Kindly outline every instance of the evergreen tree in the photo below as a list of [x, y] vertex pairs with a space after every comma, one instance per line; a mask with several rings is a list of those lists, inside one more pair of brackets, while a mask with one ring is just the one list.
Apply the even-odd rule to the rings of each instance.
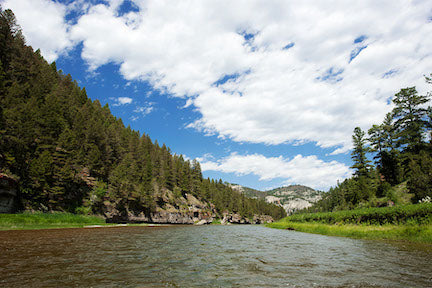
[[410, 177], [407, 185], [410, 192], [414, 194], [413, 202], [417, 203], [428, 196], [432, 198], [432, 158], [430, 154], [425, 151], [421, 151], [418, 155], [414, 155], [410, 157], [409, 168], [410, 166]]
[[415, 87], [403, 88], [396, 94], [393, 100], [395, 107], [393, 111], [394, 124], [397, 138], [397, 146], [408, 152], [418, 153], [422, 147], [423, 139], [423, 134], [426, 123], [425, 118], [427, 109], [422, 106], [429, 101], [428, 96], [423, 96], [419, 95]]
[[373, 125], [368, 131], [369, 139], [368, 139], [371, 145], [370, 152], [375, 152], [378, 154], [373, 158], [377, 161], [374, 162], [381, 167], [382, 167], [382, 154], [384, 150], [385, 144], [385, 131], [383, 125]]
[[155, 201], [161, 194], [180, 191], [178, 197], [191, 193], [200, 200], [214, 202], [218, 212], [242, 209], [243, 214], [261, 213], [263, 212], [280, 217], [280, 209], [273, 205], [266, 205], [262, 210], [258, 210], [255, 200], [246, 199], [221, 182], [217, 183], [213, 180], [203, 180], [199, 163], [194, 160], [192, 165], [181, 156], [173, 155], [165, 145], [161, 147], [148, 136], [125, 126], [122, 121], [111, 114], [108, 105], [102, 106], [98, 100], [93, 101], [87, 97], [85, 88], [81, 89], [71, 76], [58, 71], [55, 63], [48, 64], [38, 51], [34, 52], [32, 48], [27, 46], [12, 11], [0, 9], [0, 172], [15, 176], [19, 181], [21, 201], [24, 207], [37, 210], [41, 209], [88, 213], [103, 213], [106, 208], [116, 208], [122, 213], [150, 213], [156, 209]]
[[350, 168], [355, 169], [354, 175], [358, 176], [368, 176], [370, 168], [370, 162], [367, 158], [366, 153], [371, 150], [366, 146], [366, 141], [365, 134], [359, 126], [354, 129], [354, 134], [352, 137], [354, 148], [351, 154], [351, 157], [354, 163]]

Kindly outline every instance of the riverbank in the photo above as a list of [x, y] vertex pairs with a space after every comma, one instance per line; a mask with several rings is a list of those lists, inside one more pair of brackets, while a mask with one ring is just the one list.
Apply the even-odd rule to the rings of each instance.
[[108, 225], [102, 217], [94, 216], [80, 215], [68, 213], [62, 213], [58, 212], [54, 213], [43, 213], [37, 212], [35, 213], [2, 214], [0, 214], [0, 230], [17, 230], [40, 229], [65, 228], [79, 228], [89, 226], [95, 226]]
[[304, 223], [285, 221], [281, 221], [268, 224], [265, 226], [272, 228], [284, 229], [331, 236], [336, 236], [349, 237], [359, 239], [390, 240], [407, 241], [421, 243], [428, 243], [432, 244], [432, 225], [393, 225], [389, 224], [383, 225], [378, 225], [334, 224], [310, 223]]
[[129, 223], [125, 224], [113, 223], [106, 223], [104, 217], [92, 215], [82, 215], [69, 213], [59, 212], [46, 213], [38, 212], [33, 213], [25, 212], [24, 213], [10, 214], [0, 214], [0, 231], [13, 230], [27, 230], [50, 229], [75, 228], [92, 228], [138, 226], [155, 227], [170, 226], [175, 224], [144, 223]]
[[333, 236], [339, 236], [363, 239], [374, 239], [406, 241], [422, 243], [432, 243], [432, 203], [380, 208], [370, 208], [322, 213], [313, 213], [295, 214], [273, 223], [266, 225], [267, 227], [292, 230], [303, 232]]

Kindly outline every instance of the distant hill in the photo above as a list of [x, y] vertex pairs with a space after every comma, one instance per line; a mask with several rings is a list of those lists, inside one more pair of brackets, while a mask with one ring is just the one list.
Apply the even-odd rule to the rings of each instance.
[[288, 215], [298, 210], [306, 208], [312, 206], [312, 204], [316, 202], [322, 198], [322, 192], [318, 191], [306, 186], [300, 185], [292, 185], [281, 187], [266, 191], [262, 191], [243, 186], [236, 184], [228, 184], [231, 188], [238, 191], [248, 197], [259, 199], [264, 199], [268, 203], [273, 203], [283, 207]]
[[269, 195], [264, 199], [269, 203], [274, 203], [282, 206], [289, 215], [297, 210], [306, 208], [311, 206], [322, 198], [321, 194], [322, 192], [318, 191], [306, 186], [300, 185], [291, 185], [273, 189], [265, 192]]
[[226, 184], [232, 188], [232, 189], [237, 191], [241, 193], [250, 198], [257, 199], [265, 199], [265, 198], [268, 194], [265, 192], [251, 188], [247, 187], [237, 184], [227, 183], [226, 181], [225, 185]]

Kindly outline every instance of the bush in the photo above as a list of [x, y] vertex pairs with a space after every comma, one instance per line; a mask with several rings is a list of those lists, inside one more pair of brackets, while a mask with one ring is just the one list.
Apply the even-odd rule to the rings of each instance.
[[314, 213], [294, 214], [284, 219], [294, 222], [316, 222], [330, 224], [373, 224], [377, 225], [388, 224], [425, 224], [432, 223], [432, 203], [423, 203], [421, 204], [416, 204], [401, 206], [377, 208], [367, 208], [352, 210], [346, 210], [334, 212]]

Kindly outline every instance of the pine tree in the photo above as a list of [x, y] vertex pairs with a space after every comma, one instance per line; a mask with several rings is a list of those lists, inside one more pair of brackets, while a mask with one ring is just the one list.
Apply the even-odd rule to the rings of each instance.
[[[173, 155], [165, 145], [160, 148], [156, 140], [153, 144], [149, 136], [133, 130], [111, 114], [108, 105], [102, 106], [98, 100], [92, 101], [87, 95], [85, 88], [80, 88], [70, 75], [57, 70], [56, 62], [48, 64], [41, 55], [38, 49], [35, 53], [32, 48], [27, 46], [12, 11], [0, 9], [0, 171], [15, 175], [20, 181], [20, 194], [27, 209], [43, 209], [88, 213], [103, 213], [104, 207], [115, 208], [126, 216], [128, 212], [149, 213], [155, 209], [155, 196], [160, 193], [166, 193], [167, 189], [175, 193], [179, 190], [178, 197], [190, 193], [204, 200], [214, 201], [219, 212], [242, 209], [243, 214], [258, 213], [259, 205], [252, 200], [242, 198], [230, 188], [220, 181], [202, 179], [201, 167], [196, 160], [192, 165], [181, 156]], [[280, 209], [273, 205], [264, 205], [263, 211], [276, 215]]]
[[385, 131], [383, 125], [373, 125], [368, 131], [369, 138], [368, 139], [371, 144], [371, 147], [370, 152], [375, 152], [378, 154], [373, 158], [377, 161], [374, 162], [381, 167], [382, 167], [382, 154], [384, 150], [385, 140]]
[[356, 203], [360, 200], [366, 200], [373, 194], [372, 190], [371, 179], [371, 167], [370, 162], [367, 158], [366, 154], [371, 150], [366, 145], [365, 131], [364, 133], [359, 126], [354, 129], [353, 142], [354, 148], [351, 154], [354, 164], [351, 168], [355, 169], [354, 176], [355, 174], [355, 186], [352, 190], [353, 194], [351, 203]]
[[410, 192], [414, 194], [413, 201], [415, 203], [427, 197], [427, 196], [432, 197], [432, 158], [430, 154], [425, 151], [421, 151], [418, 155], [412, 156], [411, 155], [409, 164], [410, 170], [410, 177], [407, 186]]
[[350, 167], [355, 170], [355, 176], [368, 176], [370, 168], [370, 161], [368, 160], [366, 155], [370, 150], [366, 145], [366, 141], [365, 134], [359, 126], [354, 129], [354, 135], [352, 136], [354, 148], [351, 154], [354, 165]]
[[425, 118], [427, 110], [422, 106], [429, 101], [428, 97], [419, 95], [415, 87], [403, 88], [396, 94], [393, 100], [395, 107], [393, 111], [394, 124], [397, 138], [397, 146], [408, 152], [418, 153], [422, 147], [423, 139], [423, 133], [426, 125]]

